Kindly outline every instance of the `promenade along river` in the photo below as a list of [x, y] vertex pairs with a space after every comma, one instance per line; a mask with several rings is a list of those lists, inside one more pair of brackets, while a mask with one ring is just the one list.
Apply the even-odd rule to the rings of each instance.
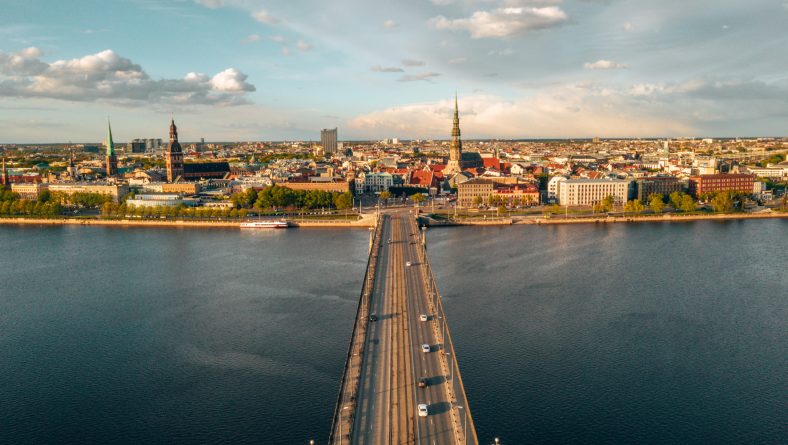
[[[0, 443], [306, 443], [313, 437], [323, 444], [327, 436], [366, 258], [367, 230], [306, 230], [260, 231], [82, 227], [0, 227]], [[785, 420], [788, 346], [788, 222], [781, 220], [669, 224], [436, 228], [429, 232], [430, 255], [441, 288], [479, 438], [484, 443], [499, 435], [505, 444], [544, 443], [783, 443], [788, 434]]]

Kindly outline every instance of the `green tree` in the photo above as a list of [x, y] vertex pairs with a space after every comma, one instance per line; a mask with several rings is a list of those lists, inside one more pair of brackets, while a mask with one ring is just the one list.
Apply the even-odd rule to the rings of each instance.
[[387, 191], [382, 191], [379, 195], [379, 200], [382, 201], [387, 202], [391, 197], [391, 193]]
[[410, 198], [412, 201], [418, 205], [426, 199], [425, 195], [421, 193], [416, 193], [412, 195], [411, 194]]
[[655, 214], [660, 214], [665, 206], [663, 200], [663, 196], [660, 194], [652, 194], [649, 198], [649, 206]]
[[727, 192], [718, 192], [711, 200], [711, 205], [715, 212], [732, 212], [734, 204], [731, 193]]
[[477, 207], [482, 204], [483, 200], [481, 196], [475, 196], [473, 199], [473, 205]]
[[672, 207], [676, 210], [680, 210], [681, 208], [682, 200], [685, 195], [683, 192], [677, 191], [676, 192], [672, 192], [669, 196], [669, 200]]
[[693, 212], [696, 208], [696, 204], [694, 199], [689, 195], [684, 194], [681, 199], [679, 206], [679, 209], [684, 212]]
[[350, 208], [353, 206], [353, 196], [350, 192], [346, 192], [336, 196], [334, 200], [334, 204], [338, 210], [342, 210]]
[[641, 213], [645, 208], [643, 204], [641, 203], [639, 199], [635, 199], [627, 202], [624, 207], [624, 211], [630, 213]]

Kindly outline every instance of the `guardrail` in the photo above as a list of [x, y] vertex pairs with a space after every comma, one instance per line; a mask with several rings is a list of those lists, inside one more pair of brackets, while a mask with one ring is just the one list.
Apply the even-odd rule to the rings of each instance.
[[[372, 246], [369, 254], [363, 283], [351, 336], [351, 340], [346, 359], [332, 422], [332, 426], [329, 438], [328, 444], [344, 443], [344, 436], [350, 437], [355, 413], [355, 399], [360, 381], [360, 359], [358, 371], [353, 369], [353, 357], [360, 356], [363, 352], [363, 344], [365, 344], [368, 321], [369, 302], [374, 286], [377, 259], [379, 254], [382, 226], [382, 217], [378, 217], [376, 224]], [[348, 402], [351, 403], [350, 413], [346, 415], [343, 413]], [[347, 422], [346, 429], [342, 428], [343, 422]]]
[[[455, 430], [457, 431], [458, 443], [478, 445], [478, 439], [460, 372], [459, 365], [447, 321], [441, 298], [427, 252], [425, 242], [419, 250], [425, 269], [425, 276], [427, 286], [430, 293], [431, 303], [435, 309], [435, 314], [443, 322], [442, 329], [438, 328], [438, 333], [443, 343], [443, 360], [446, 361], [446, 355], [451, 355], [450, 368], [446, 370], [446, 377], [450, 394], [449, 394], [452, 405], [450, 411], [455, 424]], [[465, 418], [461, 420], [455, 410], [457, 401], [460, 401]], [[463, 441], [458, 440], [461, 436]]]

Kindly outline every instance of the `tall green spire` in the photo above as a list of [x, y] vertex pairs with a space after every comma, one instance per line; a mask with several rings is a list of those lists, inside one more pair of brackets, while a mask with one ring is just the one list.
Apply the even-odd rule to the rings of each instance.
[[114, 142], [113, 141], [110, 122], [108, 117], [108, 126], [107, 147], [107, 156], [114, 156], [115, 154]]

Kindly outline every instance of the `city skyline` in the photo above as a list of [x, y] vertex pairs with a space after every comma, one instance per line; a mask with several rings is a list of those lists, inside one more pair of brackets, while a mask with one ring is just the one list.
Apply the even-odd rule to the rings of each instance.
[[136, 0], [114, 3], [110, 9], [93, 0], [51, 5], [39, 0], [6, 6], [0, 40], [0, 143], [23, 143], [102, 140], [106, 115], [112, 116], [117, 141], [161, 136], [164, 121], [174, 111], [188, 140], [316, 140], [321, 128], [340, 127], [344, 140], [448, 138], [455, 89], [458, 93], [466, 138], [585, 138], [590, 137], [783, 136], [788, 120], [787, 32], [788, 3], [780, 1], [716, 2], [714, 7], [675, 1], [515, 0], [422, 0], [393, 5], [376, 2], [337, 1], [330, 4], [267, 2], [247, 0]]

